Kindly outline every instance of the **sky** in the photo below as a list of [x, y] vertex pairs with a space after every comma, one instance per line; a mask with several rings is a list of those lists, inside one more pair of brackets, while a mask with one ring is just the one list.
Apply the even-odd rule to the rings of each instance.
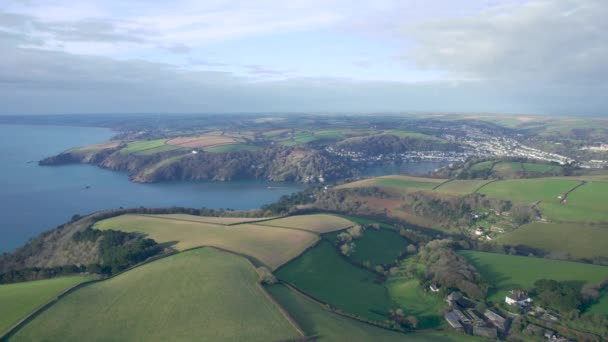
[[1, 0], [0, 8], [0, 115], [82, 113], [328, 112], [449, 112], [607, 115], [605, 98], [608, 88], [608, 0], [381, 0], [369, 1], [335, 0], [231, 0], [119, 1]]

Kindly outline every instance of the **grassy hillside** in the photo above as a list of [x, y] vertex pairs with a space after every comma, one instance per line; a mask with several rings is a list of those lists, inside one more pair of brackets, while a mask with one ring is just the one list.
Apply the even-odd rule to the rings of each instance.
[[[368, 263], [372, 266], [392, 263], [404, 252], [409, 242], [394, 231], [383, 229], [366, 229], [362, 237], [355, 240], [355, 251], [349, 257], [356, 262], [360, 264]], [[336, 243], [337, 232], [324, 235], [324, 237], [333, 243]]]
[[12, 284], [0, 285], [0, 335], [36, 309], [50, 301], [67, 289], [86, 281], [93, 280], [89, 277], [71, 276], [44, 280], [25, 282]]
[[188, 220], [187, 215], [183, 215], [178, 219], [171, 219], [139, 215], [123, 215], [99, 222], [94, 226], [99, 229], [111, 229], [132, 232], [142, 232], [159, 243], [167, 243], [180, 250], [201, 246], [214, 246], [245, 254], [257, 259], [272, 268], [276, 267], [293, 258], [318, 240], [317, 235], [303, 231], [248, 224], [229, 226], [199, 222], [195, 221], [201, 217], [193, 216]]
[[519, 202], [532, 203], [537, 201], [550, 202], [559, 202], [557, 197], [565, 193], [581, 182], [575, 180], [571, 180], [547, 178], [541, 178], [539, 179], [522, 179], [506, 180], [490, 183], [480, 189], [479, 192], [487, 195], [491, 197]]
[[608, 222], [608, 182], [595, 181], [591, 181], [577, 188], [568, 194], [566, 203], [560, 203], [556, 201], [545, 203], [541, 203], [541, 208], [546, 216], [555, 220], [570, 222]]
[[367, 324], [356, 321], [333, 313], [323, 308], [319, 305], [309, 300], [303, 296], [283, 285], [273, 285], [267, 289], [271, 294], [290, 314], [300, 325], [307, 335], [315, 335], [319, 336], [318, 341], [350, 341], [354, 342], [383, 341], [387, 342], [396, 341], [427, 342], [426, 341], [440, 342], [455, 341], [472, 341], [470, 339], [456, 335], [449, 335], [442, 333], [414, 333], [404, 334], [383, 329]]
[[369, 271], [356, 267], [344, 260], [329, 242], [321, 242], [319, 245], [277, 271], [276, 274], [280, 279], [288, 281], [309, 294], [344, 311], [374, 320], [383, 321], [387, 318], [383, 315], [394, 307], [384, 286], [375, 282], [377, 275]]
[[508, 291], [517, 288], [531, 288], [535, 281], [541, 279], [551, 279], [561, 281], [568, 280], [595, 283], [599, 283], [608, 277], [608, 267], [595, 265], [572, 262], [538, 258], [506, 255], [472, 251], [462, 251], [461, 253], [475, 266], [485, 280], [494, 286], [488, 293], [488, 299], [496, 303], [503, 302]]
[[264, 295], [256, 283], [258, 274], [244, 258], [212, 249], [198, 249], [171, 256], [134, 269], [109, 280], [90, 285], [66, 296], [19, 331], [11, 340], [16, 341], [50, 340], [57, 341], [109, 341], [144, 340], [163, 341], [192, 340], [235, 341], [270, 341], [297, 337], [297, 333], [274, 305]]
[[391, 298], [401, 307], [402, 307], [407, 315], [412, 315], [416, 316], [422, 329], [435, 327], [444, 322], [439, 313], [442, 308], [446, 306], [444, 299], [438, 295], [428, 293], [421, 288], [418, 279], [408, 279], [395, 277], [390, 279], [387, 283], [387, 287]]
[[295, 228], [312, 231], [312, 232], [323, 233], [344, 229], [353, 225], [353, 222], [338, 216], [323, 214], [316, 214], [312, 215], [306, 215], [294, 216], [261, 222], [260, 225]]
[[569, 254], [575, 258], [592, 258], [596, 256], [604, 257], [608, 257], [608, 250], [605, 245], [608, 240], [608, 225], [589, 225], [573, 223], [546, 223], [534, 222], [523, 226], [501, 237], [498, 241], [501, 243], [511, 245], [524, 245], [544, 250], [546, 252], [553, 252], [557, 254]]

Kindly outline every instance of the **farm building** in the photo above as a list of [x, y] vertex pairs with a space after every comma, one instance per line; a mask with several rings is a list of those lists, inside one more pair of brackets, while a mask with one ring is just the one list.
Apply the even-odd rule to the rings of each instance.
[[473, 329], [473, 335], [482, 337], [495, 340], [498, 336], [496, 328], [486, 327], [475, 326]]
[[516, 304], [520, 306], [525, 306], [529, 305], [532, 301], [532, 300], [525, 291], [519, 290], [512, 290], [506, 295], [505, 299], [505, 303], [509, 305], [513, 305]]
[[502, 331], [506, 329], [506, 319], [496, 313], [488, 309], [484, 312], [484, 316], [498, 329]]
[[447, 312], [444, 317], [445, 319], [452, 328], [457, 329], [462, 329], [462, 327], [461, 323], [460, 323], [457, 315], [453, 312]]
[[485, 322], [484, 321], [473, 309], [470, 308], [466, 310], [466, 312], [473, 322], [474, 325], [477, 326], [485, 326]]

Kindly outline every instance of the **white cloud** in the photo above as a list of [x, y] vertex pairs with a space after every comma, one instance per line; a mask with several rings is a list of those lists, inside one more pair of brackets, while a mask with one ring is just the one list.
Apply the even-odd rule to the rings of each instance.
[[540, 0], [524, 4], [496, 7], [473, 16], [432, 21], [419, 25], [413, 35], [418, 45], [404, 58], [414, 59], [423, 67], [431, 66], [451, 71], [456, 77], [519, 82], [523, 81], [547, 84], [575, 84], [590, 85], [606, 82], [608, 78], [608, 40], [605, 35], [608, 30], [608, 2], [601, 0], [576, 1], [572, 0]]

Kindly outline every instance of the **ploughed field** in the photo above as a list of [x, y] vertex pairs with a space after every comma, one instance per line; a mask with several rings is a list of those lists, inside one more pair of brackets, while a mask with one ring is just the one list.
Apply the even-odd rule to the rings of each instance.
[[199, 340], [203, 337], [209, 340], [236, 341], [269, 341], [294, 338], [298, 336], [297, 332], [276, 306], [265, 296], [261, 287], [257, 283], [258, 276], [254, 268], [246, 259], [239, 256], [209, 248], [205, 248], [184, 252], [158, 260], [136, 268], [110, 279], [92, 284], [67, 295], [12, 336], [11, 341], [53, 340], [58, 341], [81, 341], [85, 336], [87, 341], [148, 340], [159, 341], [182, 340]]

